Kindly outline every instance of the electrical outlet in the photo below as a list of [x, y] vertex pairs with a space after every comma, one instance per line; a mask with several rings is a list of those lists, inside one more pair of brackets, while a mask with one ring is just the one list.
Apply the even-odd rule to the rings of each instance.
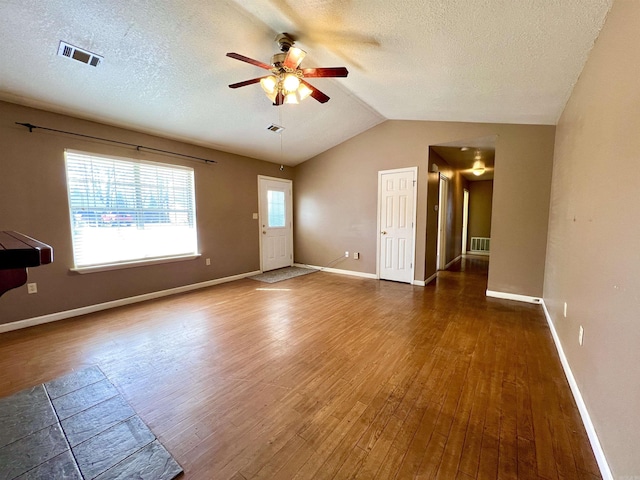
[[206, 258], [205, 262], [206, 266], [210, 266], [211, 264], [211, 260], [210, 258]]
[[349, 258], [349, 251], [345, 251], [345, 258]]
[[580, 325], [579, 328], [579, 339], [578, 337], [579, 345], [582, 346], [583, 344], [584, 330], [582, 325]]
[[36, 294], [37, 292], [37, 283], [29, 283], [27, 284], [28, 294]]
[[353, 257], [353, 258], [357, 260], [358, 259], [359, 259], [360, 254], [358, 253], [360, 252], [354, 252]]
[[564, 318], [568, 317], [567, 316], [567, 302], [564, 302]]

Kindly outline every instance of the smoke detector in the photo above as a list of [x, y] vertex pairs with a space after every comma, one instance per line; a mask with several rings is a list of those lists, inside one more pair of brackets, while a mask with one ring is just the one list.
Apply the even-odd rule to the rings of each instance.
[[103, 61], [104, 57], [72, 45], [63, 41], [60, 41], [58, 49], [58, 55], [61, 56], [76, 60], [85, 64], [96, 67]]

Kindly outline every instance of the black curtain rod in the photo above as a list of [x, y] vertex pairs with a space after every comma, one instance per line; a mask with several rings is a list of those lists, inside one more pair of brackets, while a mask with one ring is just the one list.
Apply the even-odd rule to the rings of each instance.
[[194, 160], [202, 161], [206, 163], [218, 163], [217, 161], [189, 155], [140, 145], [109, 139], [72, 132], [54, 129], [46, 127], [38, 126], [28, 123], [15, 122], [16, 124], [28, 128], [30, 133], [35, 129], [40, 129], [65, 134], [72, 135], [95, 140], [103, 141], [126, 146], [134, 147], [139, 151], [142, 149], [186, 158]]

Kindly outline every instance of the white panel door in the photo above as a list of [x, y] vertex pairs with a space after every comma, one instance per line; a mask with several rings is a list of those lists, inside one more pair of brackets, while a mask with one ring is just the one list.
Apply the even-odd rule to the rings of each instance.
[[260, 226], [261, 268], [263, 272], [293, 265], [292, 202], [292, 181], [259, 176], [259, 192]]
[[416, 168], [398, 171], [379, 172], [379, 224], [380, 228], [379, 255], [378, 263], [380, 279], [412, 283], [414, 275], [414, 238], [416, 175]]

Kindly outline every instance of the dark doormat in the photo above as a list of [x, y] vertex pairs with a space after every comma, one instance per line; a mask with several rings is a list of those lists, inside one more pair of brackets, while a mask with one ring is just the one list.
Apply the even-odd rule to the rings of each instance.
[[275, 283], [292, 278], [317, 272], [317, 269], [313, 269], [297, 267], [285, 267], [260, 274], [250, 277], [249, 278], [263, 282], [270, 283]]
[[97, 366], [93, 366], [19, 392], [11, 396], [0, 399], [0, 479], [48, 479], [91, 480], [123, 479], [170, 480], [182, 473], [182, 469]]

